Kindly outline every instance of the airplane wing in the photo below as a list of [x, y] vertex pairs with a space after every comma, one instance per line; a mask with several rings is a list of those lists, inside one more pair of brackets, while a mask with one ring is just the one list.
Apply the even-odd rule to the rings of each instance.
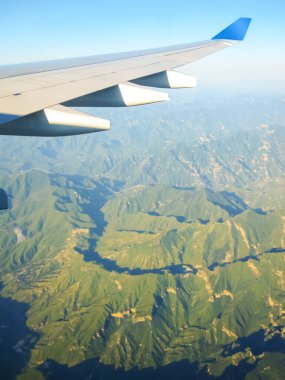
[[249, 18], [240, 18], [210, 40], [194, 43], [154, 49], [108, 55], [69, 59], [57, 61], [40, 62], [20, 65], [0, 66], [0, 134], [9, 135], [36, 136], [58, 136], [78, 134], [102, 131], [110, 129], [110, 122], [76, 110], [70, 107], [110, 107], [140, 105], [168, 100], [168, 95], [164, 92], [150, 90], [149, 87], [166, 88], [176, 88], [195, 87], [197, 79], [172, 70], [178, 67], [195, 61], [233, 45], [243, 40], [251, 21]]

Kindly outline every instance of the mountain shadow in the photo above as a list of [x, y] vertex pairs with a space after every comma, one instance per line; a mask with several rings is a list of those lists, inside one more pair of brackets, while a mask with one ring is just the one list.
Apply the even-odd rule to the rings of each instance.
[[146, 269], [138, 268], [122, 267], [118, 265], [116, 261], [106, 258], [102, 258], [96, 250], [97, 240], [95, 239], [89, 239], [89, 250], [84, 250], [79, 247], [74, 247], [74, 250], [80, 254], [82, 254], [86, 262], [92, 262], [98, 265], [102, 268], [110, 272], [115, 272], [120, 274], [125, 273], [129, 275], [134, 276], [148, 274], [154, 274], [165, 275], [165, 273], [178, 274], [182, 274], [189, 273], [196, 274], [197, 270], [193, 266], [189, 264], [180, 264], [167, 266], [160, 268]]
[[26, 366], [30, 359], [31, 351], [39, 338], [39, 334], [29, 329], [26, 325], [27, 316], [26, 315], [29, 307], [27, 304], [15, 301], [9, 298], [0, 297], [0, 376], [1, 380], [11, 380], [16, 378]]
[[140, 370], [136, 368], [126, 371], [121, 368], [117, 369], [110, 365], [106, 365], [99, 362], [99, 359], [89, 359], [71, 368], [66, 365], [62, 365], [52, 360], [48, 360], [37, 368], [44, 375], [46, 380], [76, 380], [80, 379], [97, 380], [176, 380], [174, 379], [184, 380], [244, 380], [248, 373], [255, 368], [255, 364], [250, 364], [244, 361], [240, 362], [239, 366], [229, 365], [221, 376], [216, 377], [208, 373], [206, 367], [200, 368], [197, 363], [191, 363], [186, 360], [169, 364], [156, 369], [152, 368], [148, 368]]
[[261, 208], [257, 208], [253, 209], [248, 206], [243, 200], [243, 199], [233, 192], [224, 191], [216, 192], [210, 189], [206, 189], [206, 193], [208, 201], [224, 210], [232, 217], [236, 216], [247, 210], [251, 210], [258, 214], [263, 215], [268, 214], [263, 210]]
[[232, 344], [225, 346], [222, 353], [222, 357], [228, 357], [240, 352], [244, 351], [246, 348], [250, 348], [251, 352], [255, 355], [259, 355], [265, 352], [272, 352], [285, 353], [285, 340], [281, 336], [283, 327], [279, 326], [272, 329], [270, 336], [266, 336], [266, 332], [262, 329], [255, 332], [246, 337], [240, 337]]

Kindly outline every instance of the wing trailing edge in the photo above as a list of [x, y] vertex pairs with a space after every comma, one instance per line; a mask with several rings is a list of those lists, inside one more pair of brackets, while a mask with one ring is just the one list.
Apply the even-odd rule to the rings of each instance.
[[161, 88], [179, 89], [184, 88], [192, 88], [196, 87], [197, 83], [197, 79], [194, 77], [175, 71], [171, 71], [167, 70], [162, 72], [143, 77], [133, 80], [132, 82], [140, 85]]

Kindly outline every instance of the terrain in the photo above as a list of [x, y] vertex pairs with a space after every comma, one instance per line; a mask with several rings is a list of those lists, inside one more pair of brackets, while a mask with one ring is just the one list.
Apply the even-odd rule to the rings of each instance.
[[172, 103], [125, 110], [89, 110], [99, 116], [112, 118], [114, 127], [111, 132], [67, 138], [30, 138], [0, 137], [0, 185], [14, 196], [12, 210], [0, 213], [0, 275], [1, 287], [0, 310], [0, 371], [3, 379], [156, 379], [281, 379], [285, 369], [285, 191], [285, 98], [279, 95], [265, 96], [254, 94], [223, 96], [201, 94], [195, 98], [189, 90], [182, 96], [175, 96]]

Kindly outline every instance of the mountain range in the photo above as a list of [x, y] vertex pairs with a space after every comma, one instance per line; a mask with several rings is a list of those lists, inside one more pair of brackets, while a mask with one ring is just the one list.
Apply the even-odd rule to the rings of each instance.
[[240, 95], [200, 95], [195, 98], [188, 90], [169, 104], [150, 106], [141, 109], [89, 110], [97, 115], [114, 120], [113, 130], [107, 133], [64, 138], [32, 138], [0, 137], [0, 186], [14, 197], [10, 211], [0, 213], [0, 279], [1, 283], [0, 314], [0, 361], [1, 379], [174, 379], [281, 379], [285, 369], [285, 259], [285, 100], [282, 96]]

